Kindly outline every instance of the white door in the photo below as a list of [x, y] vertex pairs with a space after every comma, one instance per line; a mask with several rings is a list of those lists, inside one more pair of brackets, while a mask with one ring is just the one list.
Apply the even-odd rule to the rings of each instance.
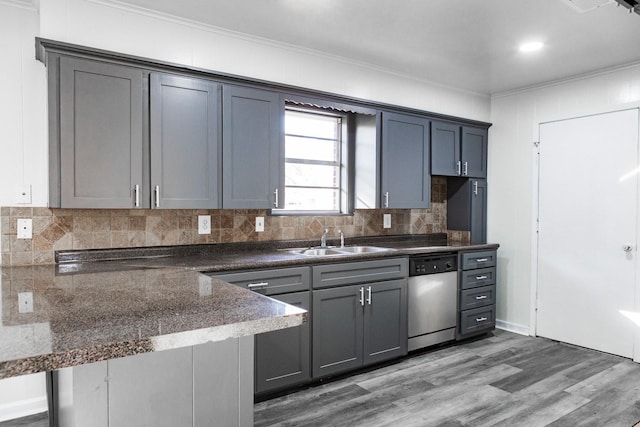
[[634, 350], [634, 324], [632, 320], [634, 307], [637, 248], [636, 238], [638, 182], [638, 110], [635, 109], [540, 124], [538, 271], [536, 334], [541, 336], [631, 358]]

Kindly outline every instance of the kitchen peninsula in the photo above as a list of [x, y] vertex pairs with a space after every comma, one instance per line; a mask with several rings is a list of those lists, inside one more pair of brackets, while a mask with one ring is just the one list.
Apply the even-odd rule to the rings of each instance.
[[2, 326], [0, 330], [0, 378], [45, 371], [51, 372], [50, 406], [55, 425], [73, 426], [88, 425], [197, 425], [204, 419], [222, 419], [228, 425], [248, 425], [252, 424], [253, 386], [253, 334], [300, 325], [307, 320], [305, 311], [193, 271], [169, 268], [153, 269], [94, 262], [90, 270], [79, 274], [63, 274], [56, 265], [9, 267], [1, 268]]

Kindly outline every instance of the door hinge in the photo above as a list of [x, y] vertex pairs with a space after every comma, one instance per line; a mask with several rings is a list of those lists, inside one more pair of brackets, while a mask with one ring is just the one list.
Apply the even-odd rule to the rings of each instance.
[[538, 147], [540, 143], [539, 141], [534, 141], [533, 144], [535, 147]]

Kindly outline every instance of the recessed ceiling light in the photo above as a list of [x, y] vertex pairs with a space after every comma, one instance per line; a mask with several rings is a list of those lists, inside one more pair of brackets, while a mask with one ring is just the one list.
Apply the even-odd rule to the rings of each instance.
[[530, 43], [525, 43], [520, 46], [519, 50], [522, 52], [531, 52], [539, 50], [544, 46], [544, 43], [540, 42], [528, 42]]

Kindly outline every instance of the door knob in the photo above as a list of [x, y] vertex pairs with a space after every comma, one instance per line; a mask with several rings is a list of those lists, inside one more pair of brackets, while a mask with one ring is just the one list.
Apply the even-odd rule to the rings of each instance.
[[632, 249], [633, 249], [631, 245], [623, 245], [622, 247], [623, 251], [628, 252], [632, 251]]

